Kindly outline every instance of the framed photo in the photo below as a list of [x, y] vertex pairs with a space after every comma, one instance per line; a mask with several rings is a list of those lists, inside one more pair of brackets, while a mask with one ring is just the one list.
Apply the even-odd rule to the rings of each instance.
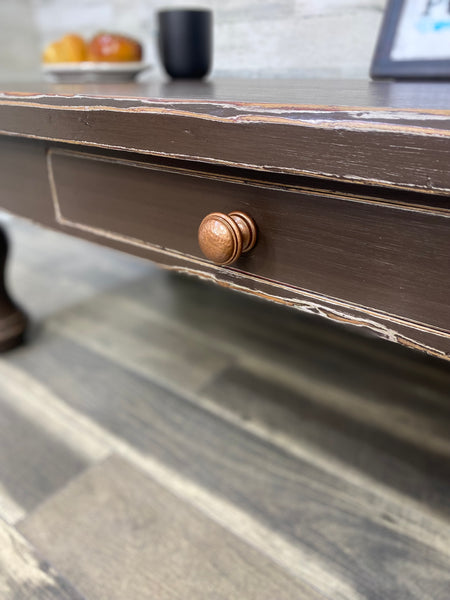
[[370, 74], [372, 78], [445, 79], [450, 79], [450, 0], [389, 0], [385, 13], [371, 67]]

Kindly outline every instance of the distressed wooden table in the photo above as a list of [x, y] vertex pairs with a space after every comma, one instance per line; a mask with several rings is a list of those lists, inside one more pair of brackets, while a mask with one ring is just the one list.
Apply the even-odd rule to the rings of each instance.
[[[450, 358], [450, 168], [450, 84], [343, 81], [309, 81], [219, 80], [212, 82], [185, 82], [108, 85], [3, 85], [0, 95], [0, 207], [43, 225], [144, 257], [168, 267], [376, 333], [380, 336], [444, 358]], [[26, 319], [1, 286], [0, 338], [3, 349], [21, 341]], [[257, 243], [246, 253], [242, 222], [228, 215], [238, 210], [255, 223]], [[198, 226], [208, 214], [216, 212], [202, 245], [208, 256], [224, 262], [222, 244], [231, 258], [228, 265], [219, 265], [206, 258], [198, 242]], [[7, 243], [2, 237], [0, 252], [6, 257]]]

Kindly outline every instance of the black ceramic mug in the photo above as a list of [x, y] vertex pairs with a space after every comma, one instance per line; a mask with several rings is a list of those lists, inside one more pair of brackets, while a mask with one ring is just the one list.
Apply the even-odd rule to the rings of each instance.
[[212, 11], [203, 9], [167, 9], [158, 12], [159, 36], [159, 49], [161, 60], [167, 73], [173, 78], [202, 78], [209, 72], [212, 60]]

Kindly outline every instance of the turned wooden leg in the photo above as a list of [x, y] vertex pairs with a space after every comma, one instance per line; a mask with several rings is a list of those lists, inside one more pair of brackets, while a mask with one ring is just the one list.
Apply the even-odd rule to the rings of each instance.
[[5, 278], [6, 262], [8, 251], [8, 241], [5, 232], [0, 225], [0, 353], [11, 349], [23, 342], [27, 323], [27, 319], [23, 311], [13, 302], [8, 293]]

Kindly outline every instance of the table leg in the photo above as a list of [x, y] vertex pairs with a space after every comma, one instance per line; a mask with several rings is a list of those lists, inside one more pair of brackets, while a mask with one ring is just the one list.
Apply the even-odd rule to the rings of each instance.
[[27, 318], [25, 314], [13, 301], [8, 293], [5, 279], [6, 263], [8, 251], [8, 240], [2, 227], [0, 225], [0, 353], [11, 349], [23, 342], [27, 323]]

